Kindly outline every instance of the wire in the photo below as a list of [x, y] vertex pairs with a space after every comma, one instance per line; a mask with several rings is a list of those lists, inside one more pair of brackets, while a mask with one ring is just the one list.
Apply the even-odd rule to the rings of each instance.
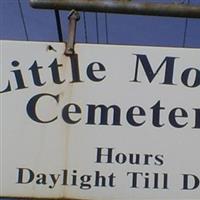
[[63, 41], [62, 29], [60, 19], [59, 10], [54, 10], [55, 15], [56, 19], [57, 30], [58, 34], [58, 38], [60, 42], [64, 42]]
[[188, 18], [186, 18], [185, 22], [185, 26], [183, 40], [183, 47], [185, 47], [186, 43], [187, 30], [188, 24]]
[[[185, 21], [185, 25], [183, 39], [183, 47], [185, 47], [186, 43], [187, 32], [188, 24], [188, 18], [186, 18]], [[190, 4], [190, 0], [188, 0], [187, 4]]]
[[84, 26], [85, 38], [85, 42], [88, 43], [87, 30], [86, 16], [86, 13], [84, 11], [83, 14]]
[[26, 38], [27, 41], [28, 39], [28, 34], [25, 21], [23, 12], [20, 0], [18, 0], [18, 3], [21, 16], [24, 30]]
[[105, 13], [105, 25], [106, 39], [106, 44], [110, 43], [109, 42], [108, 33], [108, 20], [107, 13]]
[[97, 40], [98, 45], [99, 43], [99, 30], [98, 19], [98, 15], [96, 11], [95, 15], [96, 23], [96, 30]]

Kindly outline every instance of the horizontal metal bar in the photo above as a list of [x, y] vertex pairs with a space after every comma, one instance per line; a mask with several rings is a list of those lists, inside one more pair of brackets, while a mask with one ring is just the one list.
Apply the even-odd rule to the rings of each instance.
[[200, 18], [200, 5], [190, 5], [170, 3], [147, 3], [135, 2], [135, 0], [30, 0], [31, 6], [35, 8], [47, 9], [51, 9], [70, 10], [74, 9], [78, 11], [99, 12], [115, 13], [126, 14], [146, 15], [157, 16], [181, 17], [194, 18]]

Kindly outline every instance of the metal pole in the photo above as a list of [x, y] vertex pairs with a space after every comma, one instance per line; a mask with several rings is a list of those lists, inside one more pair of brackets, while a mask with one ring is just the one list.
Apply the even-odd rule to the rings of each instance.
[[171, 3], [145, 3], [135, 2], [135, 0], [30, 0], [31, 6], [35, 8], [50, 9], [70, 10], [74, 9], [78, 11], [100, 12], [127, 14], [147, 15], [156, 16], [160, 16], [179, 17], [196, 18], [200, 18], [200, 5], [190, 5]]
[[76, 33], [76, 28], [77, 22], [80, 18], [80, 16], [78, 12], [74, 10], [72, 10], [68, 17], [69, 21], [68, 32], [68, 37], [66, 45], [65, 55], [70, 55], [75, 53], [74, 50], [75, 39]]

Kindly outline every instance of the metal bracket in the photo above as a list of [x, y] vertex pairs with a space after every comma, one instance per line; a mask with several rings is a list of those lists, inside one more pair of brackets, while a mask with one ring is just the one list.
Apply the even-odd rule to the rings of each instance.
[[69, 15], [68, 18], [69, 21], [68, 26], [68, 36], [66, 45], [65, 54], [67, 56], [69, 56], [75, 53], [74, 48], [76, 33], [76, 28], [77, 22], [80, 18], [80, 16], [78, 12], [74, 10], [72, 10]]

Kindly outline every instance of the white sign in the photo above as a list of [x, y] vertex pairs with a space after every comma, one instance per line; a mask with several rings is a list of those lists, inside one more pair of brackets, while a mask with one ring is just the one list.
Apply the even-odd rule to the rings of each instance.
[[26, 42], [1, 41], [0, 74], [0, 111], [1, 142], [0, 197], [64, 198], [87, 199], [132, 199], [200, 199], [200, 160], [199, 156], [200, 148], [200, 50], [196, 49], [167, 48], [149, 47], [76, 44], [76, 55], [70, 58], [64, 55], [65, 45], [60, 43]]

